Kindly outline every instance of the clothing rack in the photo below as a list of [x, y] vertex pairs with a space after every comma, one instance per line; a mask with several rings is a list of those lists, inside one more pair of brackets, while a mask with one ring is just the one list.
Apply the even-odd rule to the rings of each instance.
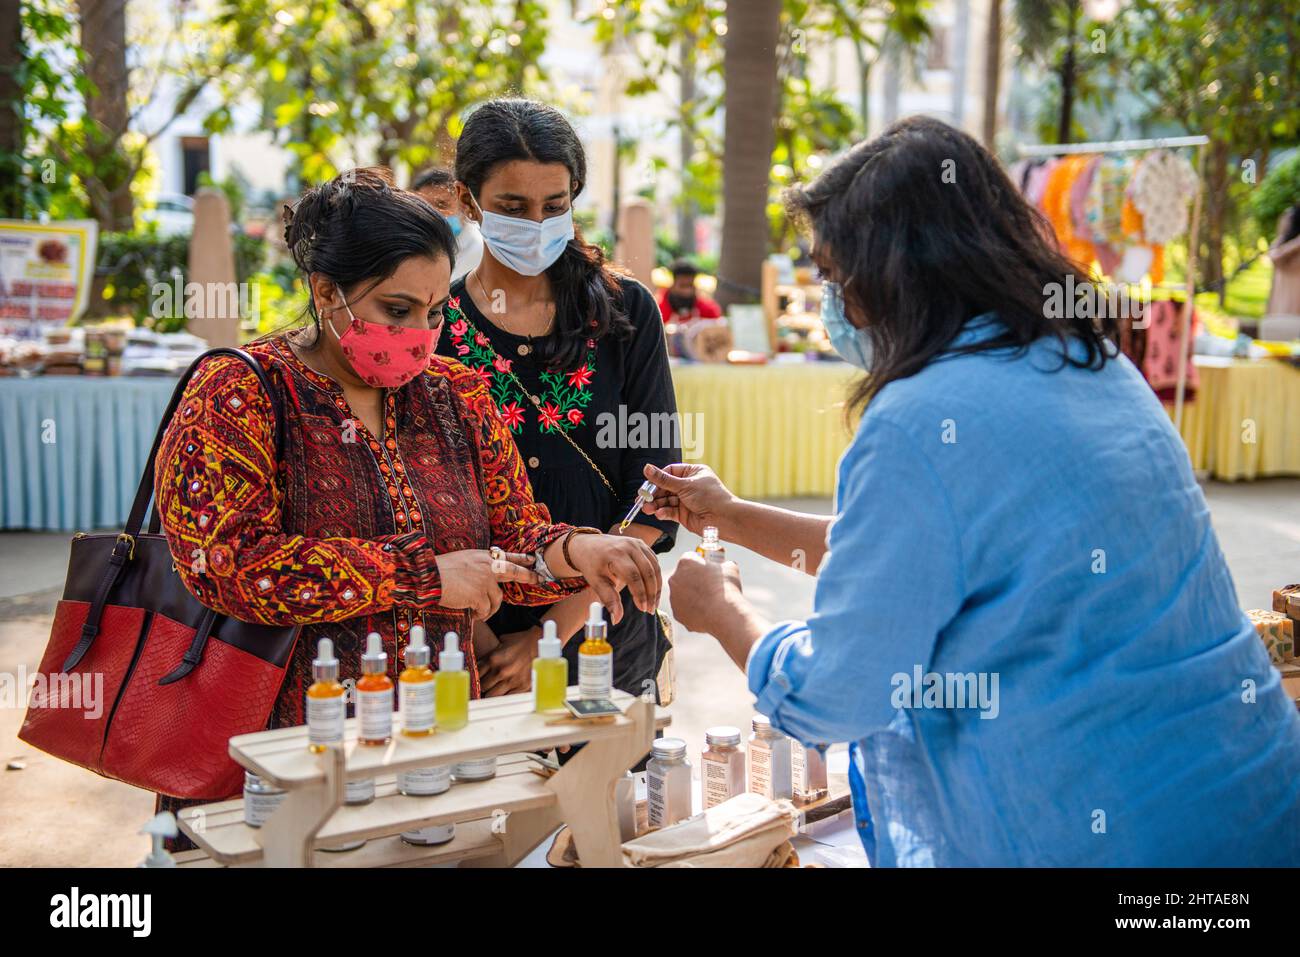
[[1181, 434], [1187, 375], [1187, 344], [1194, 301], [1197, 263], [1197, 237], [1201, 212], [1205, 155], [1203, 148], [1210, 141], [1205, 134], [1163, 138], [1059, 144], [1022, 144], [1016, 147], [1021, 158], [1098, 153], [1113, 153], [1194, 147], [1197, 153], [1196, 168], [1197, 183], [1188, 233], [1189, 237], [1184, 301], [1180, 319], [1178, 346], [1178, 377], [1176, 390], [1174, 424]]

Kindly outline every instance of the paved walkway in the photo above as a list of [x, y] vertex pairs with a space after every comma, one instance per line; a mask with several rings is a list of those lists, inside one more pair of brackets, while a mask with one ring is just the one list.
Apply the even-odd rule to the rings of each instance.
[[[121, 866], [137, 864], [147, 851], [148, 841], [134, 832], [152, 815], [153, 796], [52, 759], [15, 738], [24, 710], [0, 701], [0, 763], [20, 758], [25, 769], [0, 772], [0, 866]], [[1268, 607], [1271, 589], [1300, 579], [1300, 480], [1273, 480], [1237, 485], [1214, 483], [1206, 487], [1214, 522], [1244, 607]], [[49, 617], [61, 587], [67, 555], [66, 536], [0, 533], [0, 682], [12, 682], [20, 666], [36, 667], [48, 636]], [[717, 724], [747, 725], [753, 704], [741, 674], [711, 638], [679, 631], [676, 637], [678, 685], [671, 732], [686, 739], [693, 753], [702, 745], [704, 728]], [[774, 565], [745, 550], [728, 547], [728, 555], [740, 564], [746, 591], [772, 619], [804, 616], [811, 610], [813, 578]], [[674, 553], [663, 560], [670, 571], [676, 555], [696, 547], [696, 537], [684, 532]], [[778, 503], [824, 513], [831, 509], [827, 500]]]

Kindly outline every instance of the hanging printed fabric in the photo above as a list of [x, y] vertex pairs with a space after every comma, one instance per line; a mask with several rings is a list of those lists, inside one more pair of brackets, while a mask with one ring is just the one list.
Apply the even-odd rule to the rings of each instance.
[[1163, 245], [1183, 234], [1188, 229], [1188, 204], [1197, 189], [1197, 177], [1189, 162], [1184, 158], [1166, 150], [1157, 150], [1145, 155], [1136, 169], [1129, 190], [1134, 205], [1142, 217], [1144, 239], [1148, 244]]

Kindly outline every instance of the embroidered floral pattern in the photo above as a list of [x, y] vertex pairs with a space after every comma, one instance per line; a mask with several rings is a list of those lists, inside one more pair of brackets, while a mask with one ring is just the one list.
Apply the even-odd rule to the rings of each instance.
[[[521, 433], [525, 425], [527, 408], [533, 404], [513, 375], [513, 360], [497, 355], [486, 335], [478, 330], [459, 307], [459, 296], [448, 301], [448, 330], [457, 358], [484, 381], [506, 424], [514, 435]], [[584, 410], [592, 400], [591, 384], [594, 380], [596, 356], [595, 340], [587, 339], [587, 359], [577, 370], [558, 373], [545, 371], [540, 374], [542, 388], [538, 394], [536, 407], [539, 431], [546, 433], [559, 431], [570, 432], [585, 421]]]

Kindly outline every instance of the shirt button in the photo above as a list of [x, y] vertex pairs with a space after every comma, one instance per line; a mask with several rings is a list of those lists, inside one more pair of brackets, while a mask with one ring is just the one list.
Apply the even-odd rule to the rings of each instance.
[[517, 351], [520, 356], [526, 356], [531, 352], [530, 347], [526, 344], [521, 344], [517, 347]]
[[539, 458], [535, 456], [531, 456], [527, 461], [528, 466], [531, 468], [537, 468], [540, 464]]

